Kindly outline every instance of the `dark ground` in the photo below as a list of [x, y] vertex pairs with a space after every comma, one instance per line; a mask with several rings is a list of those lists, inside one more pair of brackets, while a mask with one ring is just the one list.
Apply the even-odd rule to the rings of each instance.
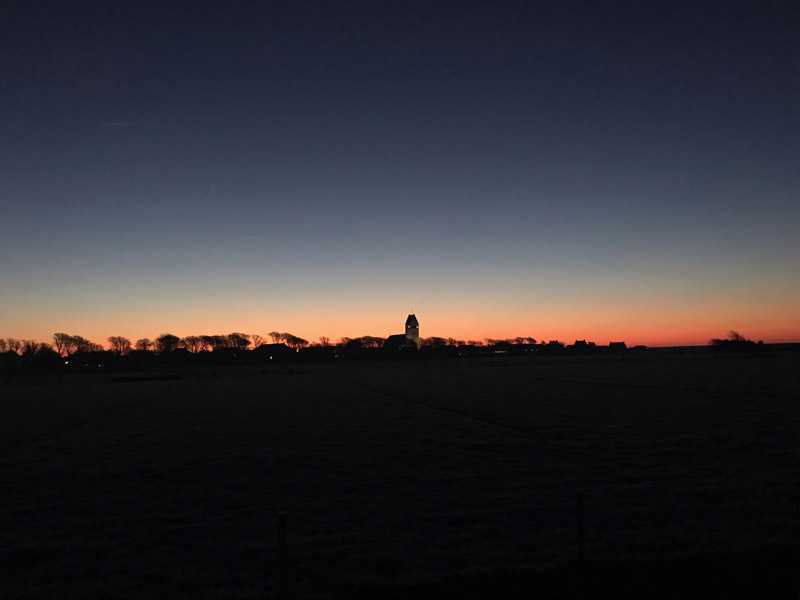
[[[101, 375], [0, 380], [1, 488], [0, 596], [16, 598], [113, 597], [263, 598], [277, 596], [277, 512], [288, 512], [290, 592], [294, 598], [353, 597], [629, 597], [798, 597], [800, 582], [800, 355], [787, 353], [756, 356], [673, 355], [662, 353], [630, 358], [508, 359], [325, 365], [267, 370], [232, 368], [211, 379], [204, 371], [184, 371], [180, 380], [114, 382]], [[580, 488], [585, 496], [586, 564], [577, 564], [575, 497]]]

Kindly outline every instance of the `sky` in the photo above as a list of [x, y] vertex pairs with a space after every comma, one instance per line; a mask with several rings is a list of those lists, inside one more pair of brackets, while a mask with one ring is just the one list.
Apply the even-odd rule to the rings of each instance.
[[136, 339], [168, 332], [177, 335], [285, 331], [310, 340], [401, 333], [408, 312], [418, 315], [421, 335], [473, 339], [530, 336], [540, 340], [624, 342], [651, 346], [703, 344], [732, 330], [764, 342], [800, 342], [800, 4], [794, 2], [498, 2], [494, 1], [98, 2], [37, 2], [5, 1], [0, 38], [0, 336], [49, 341], [55, 331], [81, 335], [99, 344], [114, 334]]

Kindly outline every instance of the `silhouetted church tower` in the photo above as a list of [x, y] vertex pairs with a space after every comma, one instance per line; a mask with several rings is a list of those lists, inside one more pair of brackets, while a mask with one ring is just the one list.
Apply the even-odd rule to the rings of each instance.
[[418, 349], [420, 345], [419, 330], [419, 324], [416, 317], [413, 313], [408, 315], [405, 325], [405, 337], [409, 342], [413, 342]]

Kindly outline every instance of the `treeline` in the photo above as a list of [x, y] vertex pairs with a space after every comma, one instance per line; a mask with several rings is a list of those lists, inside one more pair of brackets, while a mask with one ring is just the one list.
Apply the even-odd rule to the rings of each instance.
[[[107, 338], [107, 350], [118, 355], [125, 355], [134, 351], [143, 352], [167, 353], [179, 349], [185, 349], [191, 353], [232, 348], [239, 350], [246, 350], [251, 346], [255, 348], [271, 340], [274, 344], [283, 343], [294, 349], [299, 349], [309, 345], [308, 341], [289, 333], [270, 332], [269, 338], [256, 334], [233, 333], [221, 335], [191, 335], [182, 338], [169, 333], [162, 334], [154, 339], [142, 338], [134, 342], [123, 336], [111, 336]], [[81, 336], [64, 333], [54, 333], [52, 344], [30, 340], [20, 340], [13, 338], [0, 338], [0, 353], [10, 352], [22, 355], [53, 352], [62, 357], [67, 357], [72, 355], [106, 351], [105, 346], [93, 342]]]
[[[5, 364], [20, 363], [12, 357], [22, 357], [21, 364], [51, 365], [73, 356], [108, 355], [119, 357], [136, 355], [141, 362], [148, 355], [165, 357], [174, 354], [173, 360], [178, 360], [181, 354], [200, 356], [217, 353], [215, 360], [229, 360], [236, 355], [241, 363], [245, 354], [260, 354], [284, 359], [305, 351], [305, 357], [351, 356], [356, 357], [377, 356], [376, 351], [383, 350], [386, 355], [397, 347], [386, 348], [387, 338], [367, 335], [355, 338], [341, 337], [335, 342], [323, 336], [313, 343], [291, 333], [273, 331], [266, 336], [233, 332], [228, 334], [176, 336], [170, 333], [164, 333], [153, 339], [143, 338], [133, 341], [123, 336], [111, 336], [107, 338], [107, 348], [78, 335], [54, 333], [51, 344], [28, 339], [0, 338], [0, 357], [5, 356]], [[571, 346], [558, 341], [539, 342], [531, 336], [502, 339], [465, 340], [432, 336], [420, 340], [419, 353], [428, 356], [465, 356], [495, 354], [551, 355], [556, 354], [591, 354], [599, 352], [628, 350], [624, 342], [613, 342], [608, 346], [598, 347], [592, 342], [577, 339]], [[732, 330], [726, 339], [712, 338], [709, 343], [711, 351], [748, 351], [762, 347], [763, 343], [750, 340]], [[405, 347], [405, 355], [417, 349]]]
[[763, 346], [763, 341], [760, 340], [757, 342], [747, 339], [736, 331], [730, 330], [727, 338], [711, 338], [710, 343], [712, 351], [719, 352], [738, 352], [748, 350], [756, 350], [759, 346]]
[[30, 373], [111, 373], [147, 371], [154, 369], [207, 368], [211, 374], [219, 367], [238, 365], [264, 368], [268, 365], [359, 361], [454, 359], [495, 356], [520, 357], [586, 355], [628, 352], [623, 342], [600, 348], [591, 342], [579, 341], [569, 346], [557, 341], [538, 343], [532, 338], [490, 339], [464, 342], [453, 338], [431, 337], [422, 339], [420, 347], [376, 336], [344, 337], [333, 343], [326, 337], [312, 343], [287, 333], [272, 332], [268, 337], [238, 333], [224, 335], [179, 337], [172, 334], [163, 334], [152, 340], [145, 338], [132, 342], [123, 336], [108, 337], [108, 350], [79, 336], [55, 333], [52, 344], [27, 344], [28, 352], [19, 353], [11, 351], [0, 353], [0, 373], [8, 375]]
[[387, 338], [368, 335], [353, 338], [342, 337], [335, 341], [323, 336], [312, 342], [288, 332], [273, 331], [265, 335], [234, 332], [227, 334], [178, 336], [170, 333], [164, 333], [152, 339], [146, 338], [132, 340], [124, 336], [109, 336], [105, 347], [82, 336], [61, 332], [53, 334], [52, 343], [6, 338], [0, 339], [0, 372], [71, 370], [85, 368], [123, 369], [160, 366], [265, 363], [293, 361], [317, 361], [337, 358], [356, 359], [408, 358], [414, 356], [467, 356], [505, 352], [512, 348], [529, 348], [537, 341], [531, 337], [520, 337], [504, 340], [490, 339], [465, 341], [453, 338], [434, 337], [422, 338], [419, 347], [386, 347]]
[[[312, 342], [287, 332], [272, 331], [266, 336], [236, 332], [226, 334], [177, 336], [170, 333], [164, 333], [153, 339], [143, 338], [133, 341], [123, 336], [111, 336], [107, 338], [107, 348], [81, 336], [58, 332], [54, 334], [52, 344], [26, 339], [0, 338], [0, 353], [9, 352], [27, 356], [54, 353], [60, 357], [97, 352], [109, 351], [117, 355], [126, 355], [132, 352], [153, 352], [161, 354], [183, 349], [193, 354], [229, 349], [244, 350], [255, 349], [265, 344], [283, 344], [296, 351], [310, 347], [382, 348], [387, 339], [383, 337], [366, 335], [354, 338], [342, 337], [334, 343], [325, 335]], [[450, 347], [491, 347], [501, 345], [532, 345], [538, 343], [534, 337], [519, 337], [504, 339], [465, 340], [432, 336], [420, 340], [420, 346], [433, 348]]]

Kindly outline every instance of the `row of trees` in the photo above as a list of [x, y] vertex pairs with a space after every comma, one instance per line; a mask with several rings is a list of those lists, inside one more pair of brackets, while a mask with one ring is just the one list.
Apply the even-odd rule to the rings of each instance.
[[[307, 347], [327, 347], [332, 345], [367, 348], [378, 348], [383, 346], [386, 338], [368, 335], [355, 338], [341, 337], [335, 344], [326, 336], [320, 337], [318, 342], [311, 342], [287, 332], [272, 331], [267, 337], [256, 334], [248, 334], [237, 332], [224, 335], [190, 335], [182, 338], [169, 333], [162, 334], [154, 339], [144, 338], [133, 341], [123, 336], [111, 336], [107, 338], [108, 350], [117, 355], [125, 355], [133, 351], [152, 351], [160, 354], [180, 349], [184, 349], [193, 354], [224, 349], [233, 349], [240, 351], [258, 347], [265, 343], [284, 344], [295, 350]], [[100, 351], [105, 351], [104, 347], [81, 336], [60, 332], [54, 334], [52, 344], [39, 343], [34, 340], [19, 340], [12, 338], [0, 339], [0, 352], [14, 352], [18, 354], [30, 354], [39, 351], [50, 350], [63, 357], [75, 354]], [[481, 341], [473, 340], [466, 341], [453, 338], [429, 337], [420, 340], [422, 346], [429, 347], [462, 346], [490, 346], [500, 344], [535, 344], [536, 340], [531, 337], [520, 337], [501, 340], [487, 338]]]
[[[420, 339], [420, 345], [424, 347], [467, 346], [474, 346], [478, 347], [487, 346], [492, 346], [500, 344], [523, 345], [529, 345], [536, 344], [537, 340], [532, 337], [520, 337], [504, 339], [485, 338], [484, 340], [468, 340], [468, 341], [457, 339], [451, 337], [447, 338], [433, 336]], [[387, 338], [372, 336], [364, 336], [356, 338], [341, 337], [336, 345], [343, 346], [357, 346], [365, 348], [371, 348], [382, 347]], [[320, 338], [320, 344], [311, 344], [325, 346], [331, 345], [328, 338]]]
[[493, 346], [501, 344], [516, 345], [533, 345], [537, 343], [536, 339], [532, 337], [519, 337], [503, 339], [485, 338], [482, 340], [470, 340], [466, 341], [453, 338], [444, 338], [435, 337], [422, 338], [419, 343], [423, 346], [433, 347], [456, 346], [474, 346], [478, 347], [487, 346]]
[[[341, 337], [336, 343], [325, 337], [320, 337], [318, 342], [311, 342], [289, 333], [272, 331], [267, 337], [256, 334], [247, 334], [236, 332], [225, 335], [191, 335], [182, 338], [166, 332], [152, 340], [145, 337], [134, 342], [123, 336], [111, 336], [107, 339], [109, 352], [119, 356], [127, 355], [137, 351], [142, 353], [169, 354], [179, 349], [194, 355], [203, 352], [232, 351], [213, 358], [224, 360], [249, 360], [259, 358], [257, 353], [242, 354], [241, 351], [257, 348], [267, 343], [284, 344], [296, 351], [309, 347], [318, 348], [337, 346], [345, 350], [342, 355], [355, 356], [361, 355], [361, 349], [376, 349], [384, 346], [386, 338], [374, 336], [363, 336], [355, 338]], [[559, 341], [541, 342], [534, 348], [538, 341], [531, 337], [519, 337], [506, 339], [460, 340], [453, 338], [429, 337], [420, 339], [424, 350], [448, 353], [456, 352], [460, 355], [489, 352], [527, 353], [534, 352], [545, 354], [566, 350], [574, 353], [598, 350], [593, 342], [578, 341], [567, 347]], [[20, 356], [31, 365], [61, 364], [63, 357], [94, 352], [105, 352], [104, 347], [78, 335], [55, 333], [51, 344], [28, 339], [0, 338], [0, 355], [11, 353]], [[750, 340], [732, 330], [726, 339], [710, 339], [711, 351], [745, 351], [758, 349], [763, 343]], [[609, 348], [616, 350], [625, 349], [624, 343], [613, 343]], [[16, 357], [6, 356], [6, 362], [11, 359]], [[277, 350], [271, 349], [268, 354], [273, 354]], [[180, 359], [177, 353], [173, 357]]]
[[0, 353], [11, 352], [23, 355], [30, 355], [40, 353], [55, 352], [52, 345], [45, 343], [40, 343], [35, 340], [26, 339], [20, 340], [10, 337], [8, 338], [0, 338]]
[[[309, 346], [320, 346], [325, 347], [333, 345], [328, 337], [321, 336], [318, 342], [311, 342], [290, 333], [270, 332], [269, 338], [256, 334], [247, 334], [236, 332], [225, 335], [192, 335], [181, 338], [170, 333], [163, 334], [152, 340], [148, 338], [139, 339], [134, 342], [123, 336], [111, 336], [107, 339], [109, 351], [120, 355], [127, 354], [133, 350], [140, 351], [170, 352], [179, 348], [184, 348], [192, 353], [230, 348], [243, 351], [251, 346], [255, 348], [270, 341], [275, 344], [283, 343], [296, 350]], [[44, 345], [62, 356], [80, 353], [103, 351], [104, 347], [79, 335], [63, 333], [55, 333], [52, 345], [39, 343], [34, 340], [9, 338], [0, 339], [0, 352], [31, 353]], [[357, 338], [341, 337], [335, 345], [347, 345], [368, 348], [381, 347], [387, 338], [373, 336], [362, 336]], [[465, 341], [452, 338], [430, 337], [421, 339], [421, 345], [432, 347], [472, 345], [483, 346], [485, 341]], [[501, 342], [512, 343], [535, 343], [534, 338], [517, 338], [505, 340], [496, 340], [486, 338], [485, 345], [493, 345]]]
[[94, 351], [103, 350], [102, 346], [91, 342], [81, 336], [62, 333], [55, 333], [53, 336], [53, 347], [58, 354], [62, 356], [66, 356], [77, 353], [82, 353]]
[[265, 337], [235, 332], [225, 335], [192, 335], [182, 338], [169, 333], [162, 334], [153, 340], [146, 338], [139, 339], [132, 343], [129, 339], [122, 336], [112, 336], [108, 338], [109, 350], [116, 354], [122, 355], [127, 354], [133, 350], [140, 351], [154, 351], [158, 353], [166, 353], [182, 348], [194, 354], [204, 351], [212, 351], [227, 348], [238, 350], [244, 350], [253, 343], [257, 345], [264, 343]]
[[[252, 343], [257, 346], [265, 342], [266, 338], [256, 335], [252, 336], [240, 333], [233, 333], [226, 335], [217, 335], [189, 336], [182, 338], [168, 333], [161, 335], [154, 340], [143, 338], [134, 342], [123, 336], [112, 336], [107, 338], [108, 350], [115, 354], [121, 355], [128, 354], [133, 350], [140, 351], [170, 352], [179, 348], [185, 348], [194, 354], [204, 350], [217, 350], [223, 348], [245, 349]], [[35, 340], [18, 340], [14, 338], [0, 338], [0, 353], [9, 352], [25, 355], [49, 350], [63, 357], [71, 355], [92, 352], [105, 351], [104, 346], [92, 342], [81, 336], [55, 332], [52, 344], [35, 342]]]
[[[282, 333], [273, 331], [268, 334], [274, 344], [280, 343], [284, 343], [288, 346], [296, 350], [308, 346], [309, 342], [306, 340], [290, 333]], [[328, 338], [320, 338], [321, 342], [323, 339], [324, 343], [314, 345], [329, 345]], [[253, 347], [258, 347], [257, 345]]]

